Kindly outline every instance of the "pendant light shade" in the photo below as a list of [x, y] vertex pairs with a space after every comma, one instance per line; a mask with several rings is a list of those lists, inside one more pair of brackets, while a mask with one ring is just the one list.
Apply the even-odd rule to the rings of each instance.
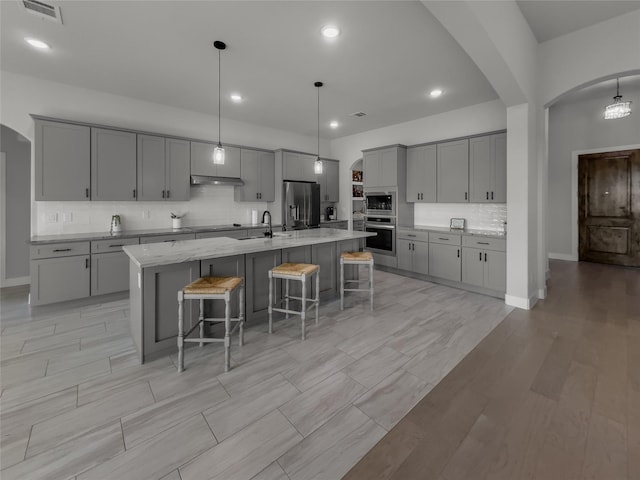
[[314, 163], [314, 173], [320, 176], [323, 172], [323, 164], [320, 158], [320, 149], [319, 145], [320, 139], [320, 104], [320, 88], [324, 84], [321, 82], [315, 82], [314, 85], [317, 89], [317, 155], [316, 160]]
[[221, 143], [221, 136], [220, 134], [221, 130], [220, 125], [221, 127], [221, 51], [226, 49], [226, 44], [221, 41], [214, 41], [214, 46], [218, 51], [219, 56], [218, 61], [218, 131], [218, 143], [213, 152], [213, 163], [219, 165], [224, 165], [225, 161], [225, 151]]
[[622, 97], [619, 92], [619, 79], [617, 79], [617, 94], [613, 97], [615, 101], [611, 104], [605, 107], [604, 119], [616, 119], [625, 117], [631, 114], [631, 101], [622, 102]]

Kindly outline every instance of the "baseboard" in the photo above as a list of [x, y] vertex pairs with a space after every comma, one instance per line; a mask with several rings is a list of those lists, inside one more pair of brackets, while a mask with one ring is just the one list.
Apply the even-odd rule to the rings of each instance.
[[540, 288], [538, 291], [538, 299], [545, 299], [547, 295], [547, 290], [546, 285], [544, 288]]
[[548, 254], [548, 258], [551, 259], [568, 261], [572, 261], [577, 262], [578, 258], [572, 254], [567, 254], [553, 253], [549, 252]]
[[507, 305], [522, 309], [529, 310], [534, 306], [537, 301], [538, 297], [536, 295], [532, 295], [530, 298], [520, 297], [509, 295], [505, 295], [505, 302]]
[[1, 285], [0, 285], [2, 288], [9, 287], [28, 285], [30, 282], [30, 276], [25, 276], [23, 277], [17, 277], [6, 279], [3, 280]]

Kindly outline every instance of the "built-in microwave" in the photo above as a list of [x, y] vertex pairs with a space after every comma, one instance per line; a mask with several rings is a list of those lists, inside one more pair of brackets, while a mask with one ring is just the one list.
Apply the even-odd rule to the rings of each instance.
[[365, 192], [366, 211], [367, 215], [383, 215], [396, 216], [396, 192]]

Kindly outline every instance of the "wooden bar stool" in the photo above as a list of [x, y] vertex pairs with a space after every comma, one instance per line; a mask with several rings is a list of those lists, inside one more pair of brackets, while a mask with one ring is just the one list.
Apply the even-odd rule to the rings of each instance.
[[[244, 320], [244, 279], [239, 277], [203, 277], [194, 281], [178, 292], [178, 335], [177, 339], [178, 351], [178, 372], [182, 372], [184, 368], [184, 342], [191, 342], [198, 343], [201, 347], [206, 343], [223, 342], [225, 346], [225, 372], [230, 370], [230, 337], [239, 327], [239, 345], [242, 346], [244, 341], [243, 330]], [[199, 314], [198, 323], [191, 327], [185, 334], [183, 325], [184, 307], [183, 300], [199, 300]], [[204, 318], [204, 300], [225, 300], [225, 318]], [[204, 337], [204, 322], [219, 323], [225, 322], [225, 338]], [[239, 314], [237, 318], [231, 318], [231, 295], [238, 289]], [[199, 327], [199, 338], [186, 338], [198, 325]], [[231, 330], [231, 322], [236, 322], [235, 327]]]
[[[370, 307], [373, 311], [373, 299], [374, 293], [373, 282], [374, 260], [373, 255], [369, 252], [343, 252], [340, 257], [340, 309], [344, 310], [344, 291], [369, 291], [370, 301]], [[349, 280], [345, 281], [344, 276], [344, 265], [367, 265], [369, 268], [369, 273], [368, 288], [345, 288], [345, 283], [357, 283], [360, 287], [361, 280]]]
[[[319, 265], [299, 263], [284, 263], [269, 270], [268, 274], [269, 280], [269, 305], [268, 309], [269, 319], [269, 333], [272, 333], [272, 319], [274, 311], [285, 313], [285, 317], [288, 318], [290, 314], [300, 315], [301, 319], [302, 340], [305, 340], [305, 329], [306, 311], [315, 305], [316, 324], [318, 324], [318, 318], [320, 283], [319, 279], [320, 269]], [[285, 308], [278, 308], [274, 307], [273, 285], [274, 279], [281, 279], [285, 280], [285, 295], [283, 299], [285, 303]], [[289, 280], [300, 281], [302, 285], [301, 297], [291, 296], [289, 293]], [[316, 286], [316, 292], [315, 299], [307, 298], [307, 286], [312, 279], [315, 274]], [[301, 307], [300, 311], [288, 309], [290, 300], [301, 300]]]

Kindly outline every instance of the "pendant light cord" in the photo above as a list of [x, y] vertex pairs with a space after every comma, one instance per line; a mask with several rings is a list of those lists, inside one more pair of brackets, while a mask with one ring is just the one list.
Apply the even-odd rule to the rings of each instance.
[[221, 144], [221, 89], [221, 51], [222, 50], [218, 49], [219, 57], [219, 65], [218, 74], [219, 78], [218, 85], [218, 104], [219, 102], [218, 109], [218, 118], [219, 126], [218, 145], [220, 148]]
[[318, 85], [317, 90], [317, 155], [317, 159], [319, 162], [320, 158], [319, 152], [320, 154], [319, 145], [319, 129], [320, 131], [319, 124], [319, 115], [320, 103], [319, 96], [320, 88]]

